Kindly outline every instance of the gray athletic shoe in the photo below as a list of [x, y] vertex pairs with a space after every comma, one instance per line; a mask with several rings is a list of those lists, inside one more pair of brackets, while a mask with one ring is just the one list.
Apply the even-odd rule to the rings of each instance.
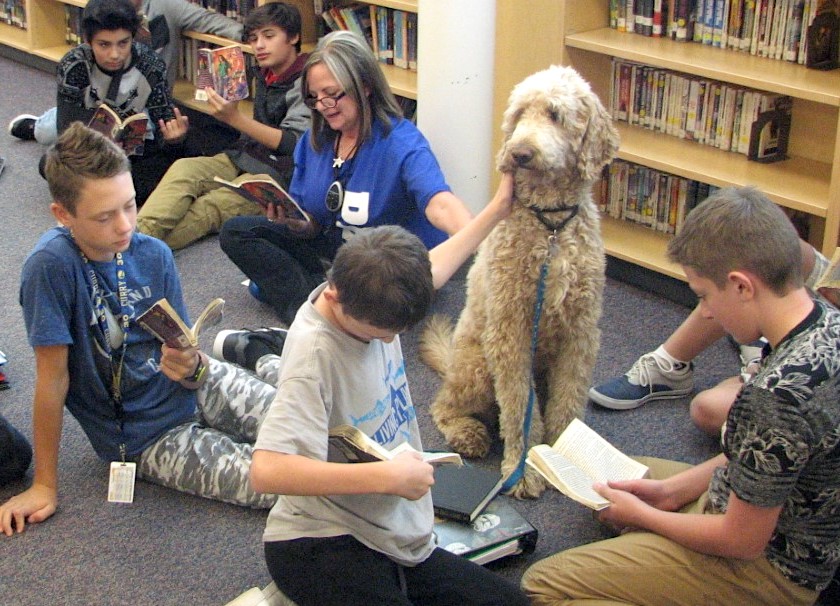
[[652, 400], [681, 398], [693, 392], [693, 365], [682, 363], [675, 365], [651, 352], [640, 357], [626, 374], [591, 388], [588, 393], [589, 399], [600, 406], [611, 409], [624, 410], [634, 409]]

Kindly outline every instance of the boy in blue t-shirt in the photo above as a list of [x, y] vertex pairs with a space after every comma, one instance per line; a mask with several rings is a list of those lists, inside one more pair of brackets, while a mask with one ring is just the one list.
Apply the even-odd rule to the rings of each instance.
[[53, 201], [51, 210], [61, 226], [47, 230], [25, 262], [22, 273], [20, 294], [29, 340], [35, 352], [36, 376], [33, 410], [35, 469], [32, 487], [0, 505], [0, 532], [10, 535], [53, 515], [58, 503], [58, 453], [65, 406], [78, 421], [100, 458], [120, 465], [120, 473], [129, 470], [120, 488], [133, 487], [132, 465], [139, 477], [195, 495], [253, 507], [269, 507], [275, 499], [256, 494], [248, 484], [248, 469], [257, 429], [276, 389], [238, 367], [213, 360], [195, 348], [180, 350], [162, 345], [134, 321], [160, 298], [166, 298], [183, 318], [187, 318], [180, 283], [171, 252], [161, 241], [134, 232], [137, 210], [128, 160], [120, 148], [103, 136], [76, 121], [47, 153], [45, 171]]

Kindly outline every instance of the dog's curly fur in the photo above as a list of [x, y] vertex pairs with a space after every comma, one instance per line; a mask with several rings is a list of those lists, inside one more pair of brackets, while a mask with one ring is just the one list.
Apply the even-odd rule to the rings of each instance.
[[[599, 322], [604, 281], [605, 260], [597, 209], [590, 192], [602, 169], [617, 154], [618, 136], [606, 111], [585, 81], [571, 68], [555, 66], [528, 77], [513, 89], [503, 121], [504, 142], [496, 160], [500, 171], [515, 172], [513, 212], [483, 242], [467, 277], [466, 305], [453, 331], [449, 321], [433, 317], [424, 329], [421, 346], [423, 360], [443, 376], [443, 384], [431, 408], [433, 419], [451, 447], [467, 457], [486, 457], [491, 444], [491, 427], [497, 422], [504, 449], [502, 472], [507, 476], [516, 469], [523, 451], [523, 425], [532, 376], [537, 392], [528, 444], [553, 443], [572, 418], [582, 414], [600, 339]], [[532, 326], [541, 268], [550, 251], [535, 359], [531, 362]], [[510, 492], [518, 497], [537, 497], [545, 485], [533, 470], [529, 470]], [[573, 212], [558, 209], [575, 205], [579, 208], [564, 227], [558, 227]], [[559, 228], [553, 233], [538, 217], [538, 210], [546, 222]]]

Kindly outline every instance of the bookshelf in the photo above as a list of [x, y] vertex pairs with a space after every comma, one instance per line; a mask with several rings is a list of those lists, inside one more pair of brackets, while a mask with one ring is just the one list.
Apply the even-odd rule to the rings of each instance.
[[[610, 61], [614, 57], [769, 92], [789, 95], [794, 98], [793, 121], [787, 160], [770, 164], [752, 162], [733, 152], [726, 152], [634, 126], [616, 122], [621, 138], [618, 158], [681, 176], [719, 186], [755, 185], [782, 207], [802, 212], [808, 216], [810, 242], [825, 254], [833, 253], [840, 235], [840, 69], [826, 72], [808, 69], [800, 65], [707, 46], [619, 32], [609, 28], [608, 1], [586, 3], [567, 1], [554, 4], [554, 17], [538, 25], [553, 34], [560, 43], [550, 54], [548, 61], [573, 66], [588, 80], [603, 102], [608, 103], [611, 82]], [[603, 218], [603, 232], [607, 254], [669, 276], [685, 280], [681, 270], [667, 260], [665, 252], [670, 236], [611, 218]], [[506, 45], [525, 44], [528, 35], [534, 40], [538, 34], [525, 32]], [[496, 101], [496, 114], [501, 116], [505, 100], [500, 91]], [[528, 73], [520, 72], [511, 78], [511, 87]]]

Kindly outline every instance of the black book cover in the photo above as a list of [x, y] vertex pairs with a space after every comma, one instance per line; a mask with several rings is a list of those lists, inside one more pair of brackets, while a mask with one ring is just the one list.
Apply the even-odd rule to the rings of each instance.
[[469, 465], [457, 466], [441, 466], [435, 470], [435, 482], [432, 486], [431, 491], [435, 514], [442, 517], [446, 517], [465, 522], [472, 522], [482, 511], [487, 504], [499, 491], [504, 479], [499, 472]]

